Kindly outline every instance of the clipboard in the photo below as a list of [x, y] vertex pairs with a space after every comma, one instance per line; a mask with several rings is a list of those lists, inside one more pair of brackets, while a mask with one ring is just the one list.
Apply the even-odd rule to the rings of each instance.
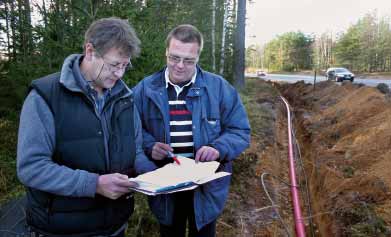
[[207, 162], [201, 162], [195, 163], [195, 161], [186, 157], [178, 156], [180, 162], [180, 166], [176, 163], [170, 163], [153, 171], [140, 175], [134, 178], [130, 178], [129, 180], [138, 184], [138, 186], [130, 189], [144, 194], [153, 196], [161, 194], [165, 194], [195, 189], [200, 185], [204, 184], [213, 180], [227, 176], [232, 174], [225, 172], [215, 172], [219, 166], [219, 162], [215, 161]]

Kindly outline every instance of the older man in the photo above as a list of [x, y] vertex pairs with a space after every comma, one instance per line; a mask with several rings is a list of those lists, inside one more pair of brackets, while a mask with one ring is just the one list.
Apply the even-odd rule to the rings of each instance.
[[136, 109], [134, 105], [132, 92], [121, 79], [127, 69], [131, 67], [131, 61], [139, 52], [139, 39], [127, 21], [116, 18], [107, 18], [94, 21], [85, 33], [84, 54], [74, 54], [66, 58], [60, 73], [50, 75], [32, 82], [31, 90], [24, 103], [20, 120], [17, 156], [17, 165], [18, 177], [27, 188], [27, 222], [34, 236], [124, 236], [127, 221], [133, 210], [134, 200], [128, 188], [135, 186], [127, 177], [135, 175], [136, 170], [142, 172], [144, 168], [138, 164], [148, 165], [148, 160], [141, 147], [141, 123]]

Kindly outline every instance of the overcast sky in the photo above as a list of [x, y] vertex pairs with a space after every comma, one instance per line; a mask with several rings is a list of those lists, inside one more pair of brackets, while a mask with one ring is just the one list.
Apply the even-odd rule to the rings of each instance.
[[257, 44], [261, 45], [286, 32], [299, 30], [306, 34], [313, 33], [319, 35], [324, 32], [329, 31], [334, 33], [345, 31], [350, 25], [354, 24], [367, 13], [377, 10], [378, 16], [387, 16], [391, 17], [391, 0], [253, 0], [253, 4], [247, 3], [246, 41], [246, 46], [253, 44]]

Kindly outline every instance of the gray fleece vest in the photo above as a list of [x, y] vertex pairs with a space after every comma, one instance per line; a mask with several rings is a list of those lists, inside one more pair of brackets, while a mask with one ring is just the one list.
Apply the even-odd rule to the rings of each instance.
[[[103, 110], [103, 114], [107, 113], [108, 141], [109, 160], [105, 160], [105, 153], [103, 131], [100, 119], [95, 113], [95, 108], [92, 101], [84, 94], [80, 92], [72, 92], [59, 83], [60, 74], [58, 73], [40, 79], [34, 80], [31, 85], [46, 102], [54, 115], [56, 135], [56, 145], [52, 161], [73, 169], [80, 169], [99, 174], [118, 173], [125, 174], [130, 177], [134, 177], [135, 142], [134, 119], [134, 109], [133, 98], [130, 96], [122, 97], [127, 91], [125, 90], [107, 101]], [[28, 224], [37, 231], [50, 236], [85, 236], [108, 235], [119, 229], [128, 219], [133, 211], [134, 201], [133, 197], [122, 197], [116, 200], [111, 200], [97, 194], [94, 198], [83, 197], [83, 198], [61, 196], [52, 194], [31, 188], [27, 188], [27, 195], [28, 199], [26, 211]]]

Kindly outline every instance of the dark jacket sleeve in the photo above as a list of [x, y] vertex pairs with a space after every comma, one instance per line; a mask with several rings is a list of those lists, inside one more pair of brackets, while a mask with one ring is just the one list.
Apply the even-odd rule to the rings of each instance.
[[156, 169], [157, 167], [152, 161], [148, 159], [148, 158], [145, 154], [143, 148], [143, 131], [140, 118], [137, 107], [134, 111], [135, 111], [135, 120], [134, 118], [135, 123], [136, 143], [136, 155], [135, 168], [137, 173], [140, 174], [148, 172]]
[[143, 103], [146, 98], [145, 99], [144, 90], [144, 81], [141, 81], [140, 83], [133, 88], [134, 94], [135, 103], [141, 119], [142, 131], [143, 146], [145, 154], [151, 158], [152, 148], [156, 142], [156, 139], [148, 132], [144, 129], [145, 125], [145, 121], [142, 119], [146, 116], [144, 116]]

